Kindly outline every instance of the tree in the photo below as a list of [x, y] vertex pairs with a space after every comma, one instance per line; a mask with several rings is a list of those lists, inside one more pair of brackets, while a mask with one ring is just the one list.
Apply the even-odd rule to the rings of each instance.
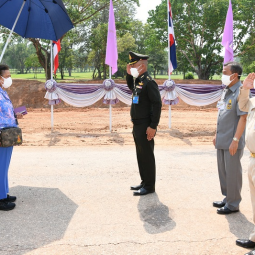
[[[78, 31], [80, 31], [80, 26], [84, 25], [86, 30], [90, 26], [86, 26], [91, 20], [93, 18], [104, 9], [108, 9], [109, 5], [109, 0], [100, 0], [96, 1], [90, 0], [73, 0], [71, 1], [67, 0], [63, 0], [71, 20]], [[34, 48], [36, 49], [36, 53], [39, 61], [41, 65], [45, 70], [47, 79], [50, 79], [50, 61], [49, 44], [43, 40], [33, 38], [28, 39], [33, 43]], [[124, 3], [128, 4], [132, 4], [134, 3], [139, 4], [139, 0], [117, 0], [113, 3], [124, 4]], [[61, 40], [65, 37], [68, 33], [62, 37]]]
[[[216, 72], [221, 71], [223, 59], [220, 55], [222, 48], [221, 42], [228, 5], [228, 1], [222, 0], [213, 0], [209, 1], [203, 0], [196, 0], [192, 1], [184, 0], [172, 0], [173, 19], [175, 32], [175, 36], [177, 44], [177, 51], [185, 57], [191, 68], [197, 74], [200, 79], [208, 79]], [[241, 46], [244, 44], [244, 37], [254, 29], [254, 5], [248, 0], [232, 0], [235, 23], [235, 39], [234, 43], [235, 47], [235, 53], [238, 54]], [[167, 30], [167, 0], [162, 0], [162, 3], [157, 7], [155, 11], [150, 11], [149, 23], [152, 28], [156, 29], [156, 35], [158, 40], [167, 46], [167, 39], [168, 35]]]
[[161, 41], [157, 40], [156, 30], [145, 24], [144, 29], [144, 39], [145, 37], [144, 43], [144, 47], [145, 53], [149, 55], [150, 59], [150, 61], [149, 62], [153, 70], [154, 79], [155, 78], [158, 71], [164, 69], [164, 64], [167, 63], [167, 57], [168, 53], [165, 50], [165, 45]]
[[126, 34], [121, 37], [119, 37], [117, 42], [118, 46], [118, 72], [116, 75], [123, 77], [124, 77], [126, 73], [126, 69], [128, 56], [128, 52], [131, 51], [137, 47], [137, 46], [135, 43], [135, 39], [128, 31]]
[[36, 54], [34, 53], [30, 55], [29, 54], [29, 58], [28, 56], [25, 61], [25, 65], [27, 69], [28, 70], [32, 68], [34, 72], [34, 78], [37, 78], [37, 74], [36, 72], [38, 67], [40, 67], [40, 63], [39, 62]]
[[[252, 36], [250, 36], [247, 40], [245, 44], [243, 45], [242, 50], [240, 56], [240, 61], [243, 67], [243, 71], [246, 73], [255, 72], [255, 42], [254, 44], [255, 38]], [[245, 50], [246, 48], [246, 52]]]
[[5, 54], [5, 61], [11, 68], [18, 69], [19, 73], [23, 74], [24, 72], [25, 74], [25, 69], [26, 67], [25, 62], [28, 56], [34, 52], [30, 45], [27, 44], [24, 39], [23, 39], [19, 37], [10, 44]]

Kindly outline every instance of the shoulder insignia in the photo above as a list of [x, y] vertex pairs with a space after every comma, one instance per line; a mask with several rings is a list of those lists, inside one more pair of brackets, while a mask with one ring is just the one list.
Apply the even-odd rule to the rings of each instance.
[[147, 76], [148, 81], [149, 80], [151, 80], [153, 79], [149, 76]]
[[142, 75], [141, 78], [144, 78], [144, 75]]

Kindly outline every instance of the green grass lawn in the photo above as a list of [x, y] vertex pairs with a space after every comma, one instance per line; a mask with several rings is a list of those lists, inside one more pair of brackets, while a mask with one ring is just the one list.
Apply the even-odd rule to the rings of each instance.
[[[64, 76], [64, 80], [61, 80], [60, 77], [60, 73], [57, 73], [57, 81], [60, 82], [66, 81], [85, 80], [92, 80], [92, 72], [80, 73], [73, 72], [71, 77], [70, 78], [66, 72], [66, 75]], [[35, 78], [35, 74], [33, 73], [24, 74], [20, 74], [12, 73], [12, 78], [15, 79], [29, 79], [33, 80], [45, 81], [45, 74], [43, 73], [38, 73], [36, 76], [38, 78]], [[171, 74], [171, 79], [183, 79], [183, 74], [179, 74], [177, 75], [173, 74], [172, 76]], [[168, 76], [166, 75], [157, 75], [156, 78], [159, 79], [168, 79]], [[218, 75], [213, 76], [213, 80], [220, 80], [222, 76]], [[198, 75], [194, 75], [194, 79], [198, 79]], [[244, 80], [246, 76], [242, 76], [240, 80]]]

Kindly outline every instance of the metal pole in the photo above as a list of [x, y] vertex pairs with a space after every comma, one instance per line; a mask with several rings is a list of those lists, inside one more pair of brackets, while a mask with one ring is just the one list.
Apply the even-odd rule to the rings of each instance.
[[[109, 108], [109, 116], [110, 114], [109, 118], [110, 116], [109, 125], [109, 129], [111, 133], [112, 131], [112, 106], [110, 103]], [[109, 77], [111, 80], [111, 66], [109, 66]]]
[[[169, 32], [169, 14], [170, 16], [169, 10], [170, 12], [169, 7], [169, 0], [167, 2], [167, 7], [168, 23], [168, 70], [169, 80], [171, 79], [170, 64], [170, 59], [171, 55], [170, 50]], [[169, 130], [171, 127], [171, 105], [169, 105]]]
[[[51, 45], [50, 49], [51, 63], [51, 67], [50, 65], [51, 71], [51, 79], [53, 79], [53, 53], [52, 40], [50, 41]], [[51, 128], [53, 132], [54, 124], [54, 107], [55, 106], [51, 105]], [[47, 76], [47, 73], [46, 74]]]
[[3, 56], [5, 52], [9, 42], [11, 41], [11, 37], [13, 33], [14, 29], [15, 28], [17, 23], [22, 11], [24, 6], [26, 2], [27, 1], [24, 1], [18, 14], [18, 16], [17, 16], [11, 31], [11, 33], [10, 33], [5, 45], [1, 55], [0, 58], [0, 63], [2, 60]]

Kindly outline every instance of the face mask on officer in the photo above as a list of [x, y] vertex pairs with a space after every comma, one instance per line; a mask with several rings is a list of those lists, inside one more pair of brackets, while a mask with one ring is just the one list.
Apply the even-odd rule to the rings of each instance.
[[231, 77], [234, 73], [230, 75], [222, 75], [222, 80], [221, 78], [223, 85], [229, 86], [231, 83], [235, 78], [231, 80]]
[[4, 81], [2, 85], [4, 89], [5, 88], [9, 88], [12, 84], [12, 78], [11, 77], [5, 78], [2, 76], [0, 77], [2, 77]]
[[137, 68], [130, 68], [131, 75], [136, 78], [139, 76], [139, 72], [138, 72]]

